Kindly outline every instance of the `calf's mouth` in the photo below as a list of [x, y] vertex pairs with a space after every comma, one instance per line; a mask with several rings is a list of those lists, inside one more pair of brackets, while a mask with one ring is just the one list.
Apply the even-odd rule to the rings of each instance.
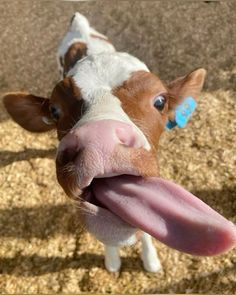
[[[171, 247], [180, 251], [194, 255], [209, 256], [220, 254], [236, 246], [236, 226], [192, 194], [180, 186], [168, 180], [155, 176], [142, 174], [141, 169], [142, 165], [137, 169], [129, 162], [129, 169], [122, 168], [118, 172], [117, 167], [122, 167], [122, 162], [115, 160], [109, 162], [114, 164], [109, 172], [106, 167], [98, 165], [99, 161], [103, 164], [105, 163], [97, 158], [96, 167], [102, 167], [101, 173], [97, 172], [88, 178], [88, 174], [92, 171], [87, 167], [88, 172], [81, 171], [81, 161], [85, 164], [87, 159], [81, 158], [75, 166], [77, 174], [77, 196], [80, 200], [85, 208], [91, 209], [95, 212], [94, 216], [86, 215], [85, 220], [89, 225], [89, 229], [98, 227], [103, 228], [104, 236], [109, 235], [106, 231], [110, 226], [111, 231], [118, 231], [122, 228], [123, 232], [127, 232], [127, 236], [139, 229], [143, 230], [158, 240]], [[83, 182], [83, 175], [86, 180], [83, 185], [79, 185]], [[143, 167], [147, 163], [144, 160]], [[109, 233], [114, 235], [117, 233]]]

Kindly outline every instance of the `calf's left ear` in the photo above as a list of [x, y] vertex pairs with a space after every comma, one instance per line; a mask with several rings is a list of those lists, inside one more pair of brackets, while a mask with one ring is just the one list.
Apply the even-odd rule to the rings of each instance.
[[172, 98], [169, 103], [169, 108], [170, 110], [174, 110], [178, 104], [179, 105], [186, 97], [190, 96], [197, 100], [199, 96], [203, 86], [205, 79], [206, 74], [206, 70], [202, 68], [199, 68], [194, 71], [183, 77], [178, 78], [170, 83], [168, 86], [169, 90], [170, 93]]
[[55, 128], [55, 124], [50, 118], [49, 103], [49, 99], [32, 95], [27, 93], [17, 92], [6, 94], [3, 98], [3, 102], [5, 107], [7, 111], [15, 122], [25, 129], [32, 132], [43, 132], [48, 131]]

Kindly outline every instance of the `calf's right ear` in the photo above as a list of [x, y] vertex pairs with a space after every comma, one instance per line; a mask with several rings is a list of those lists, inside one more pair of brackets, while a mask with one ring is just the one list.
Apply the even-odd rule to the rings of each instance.
[[49, 107], [49, 99], [36, 96], [26, 93], [19, 92], [10, 93], [6, 94], [3, 98], [3, 102], [6, 109], [9, 114], [15, 122], [25, 129], [32, 132], [43, 132], [48, 131], [55, 128], [55, 124], [51, 118]]

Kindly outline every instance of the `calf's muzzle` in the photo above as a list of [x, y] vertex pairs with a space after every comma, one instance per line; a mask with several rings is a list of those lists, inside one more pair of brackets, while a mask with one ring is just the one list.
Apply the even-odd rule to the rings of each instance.
[[61, 141], [59, 145], [57, 157], [57, 168], [61, 169], [61, 168], [72, 164], [77, 173], [78, 186], [82, 189], [90, 184], [93, 178], [108, 177], [127, 173], [136, 174], [134, 166], [130, 163], [131, 157], [131, 151], [143, 148], [145, 144], [144, 140], [133, 125], [119, 121], [107, 119], [107, 120], [91, 121], [77, 128], [72, 129]]

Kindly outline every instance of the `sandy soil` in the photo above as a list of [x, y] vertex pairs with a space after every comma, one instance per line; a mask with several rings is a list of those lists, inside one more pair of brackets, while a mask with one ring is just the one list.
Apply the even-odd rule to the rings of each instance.
[[[230, 220], [236, 223], [236, 107], [235, 102], [236, 80], [235, 55], [236, 43], [233, 25], [236, 20], [236, 3], [228, 2], [216, 2], [207, 4], [203, 2], [146, 1], [120, 2], [92, 2], [82, 3], [51, 1], [12, 1], [0, 1], [0, 37], [1, 41], [0, 60], [0, 95], [8, 91], [27, 90], [42, 96], [50, 94], [53, 86], [59, 77], [55, 57], [56, 49], [74, 11], [79, 11], [89, 18], [93, 26], [110, 37], [117, 49], [131, 53], [143, 60], [156, 73], [164, 80], [170, 80], [186, 73], [197, 67], [204, 67], [209, 71], [204, 92], [200, 100], [198, 109], [186, 129], [166, 133], [162, 138], [160, 152], [160, 163], [163, 175], [186, 187]], [[56, 136], [53, 132], [39, 135], [31, 134], [23, 130], [11, 121], [0, 103], [0, 193], [1, 197], [0, 212], [0, 293], [79, 293], [83, 292], [136, 293], [232, 293], [236, 292], [236, 250], [214, 258], [201, 258], [179, 253], [155, 241], [163, 268], [162, 273], [154, 274], [144, 272], [139, 258], [140, 244], [121, 250], [123, 264], [120, 273], [114, 274], [107, 273], [103, 264], [103, 246], [87, 233], [81, 231], [77, 221], [77, 211], [67, 199], [56, 182], [54, 160], [57, 143]]]

